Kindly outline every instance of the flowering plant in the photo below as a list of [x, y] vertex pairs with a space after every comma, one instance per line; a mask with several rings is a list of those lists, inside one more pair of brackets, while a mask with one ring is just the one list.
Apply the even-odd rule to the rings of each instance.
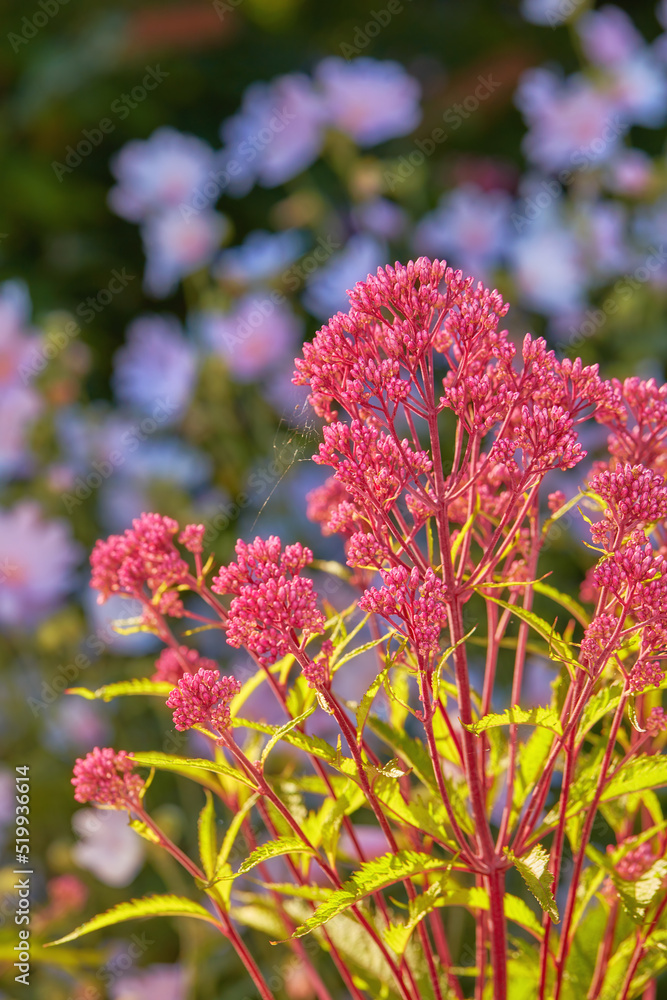
[[[206, 903], [170, 894], [122, 903], [59, 940], [65, 941], [132, 917], [187, 914], [214, 925], [236, 949], [263, 1000], [273, 1000], [278, 989], [251, 954], [240, 927], [256, 928], [292, 949], [320, 1000], [344, 990], [352, 997], [422, 998], [635, 997], [653, 989], [665, 959], [667, 826], [655, 789], [667, 784], [661, 662], [667, 654], [667, 387], [638, 379], [604, 381], [596, 367], [557, 357], [527, 334], [519, 353], [498, 323], [508, 310], [499, 295], [437, 261], [420, 260], [385, 268], [354, 287], [348, 313], [337, 313], [296, 361], [296, 383], [309, 385], [312, 408], [326, 422], [316, 461], [335, 472], [310, 498], [309, 515], [344, 539], [347, 565], [314, 562], [310, 549], [272, 537], [237, 543], [236, 560], [216, 571], [203, 550], [203, 528], [144, 513], [126, 533], [95, 544], [92, 582], [101, 602], [115, 594], [142, 602], [138, 626], [165, 641], [153, 675], [78, 694], [100, 698], [145, 694], [166, 699], [178, 731], [195, 730], [200, 756], [96, 749], [75, 765], [76, 800], [127, 811], [134, 829], [170, 853], [193, 878]], [[187, 777], [204, 788], [197, 861], [167, 837], [145, 806], [155, 769]], [[578, 599], [556, 587], [539, 561], [558, 522], [573, 523], [577, 508], [588, 525], [595, 558]], [[228, 644], [249, 652], [257, 671], [243, 685], [183, 641], [200, 628], [223, 630]], [[608, 430], [607, 452], [585, 470], [573, 498], [553, 486], [587, 458], [578, 435], [588, 421]], [[336, 683], [357, 657], [377, 656], [377, 673], [359, 704], [345, 703]], [[268, 685], [285, 717], [280, 726], [244, 716], [244, 706], [258, 686]], [[528, 671], [540, 660], [554, 668], [549, 704], [523, 706]], [[355, 598], [343, 609], [318, 599], [308, 567], [332, 574]], [[474, 916], [474, 948], [468, 944], [465, 911]], [[248, 845], [243, 861], [232, 864], [236, 840]], [[293, 756], [275, 768], [280, 748]]]

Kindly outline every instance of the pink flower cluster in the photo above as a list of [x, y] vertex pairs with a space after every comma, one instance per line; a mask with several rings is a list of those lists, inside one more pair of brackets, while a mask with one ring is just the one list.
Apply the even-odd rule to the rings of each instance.
[[614, 470], [606, 469], [591, 479], [589, 484], [594, 493], [607, 503], [603, 521], [591, 527], [592, 538], [600, 545], [613, 540], [614, 533], [620, 532], [623, 536], [639, 525], [652, 523], [667, 518], [667, 484], [661, 474], [641, 465], [626, 464], [617, 466]]
[[144, 784], [143, 779], [132, 772], [135, 765], [130, 754], [122, 750], [117, 752], [112, 749], [95, 747], [86, 757], [77, 759], [74, 767], [72, 783], [75, 787], [75, 799], [80, 803], [93, 802], [113, 809], [132, 809], [138, 805]]
[[271, 536], [265, 541], [258, 537], [250, 544], [238, 540], [236, 547], [237, 561], [221, 568], [212, 585], [212, 590], [219, 594], [233, 594], [226, 626], [228, 643], [237, 648], [243, 646], [265, 661], [274, 662], [290, 652], [290, 643], [298, 644], [298, 631], [305, 636], [323, 632], [324, 616], [316, 606], [317, 597], [310, 579], [300, 576], [301, 571], [313, 561], [312, 551], [298, 543], [282, 548], [280, 540], [277, 536]]
[[211, 723], [219, 732], [228, 729], [230, 722], [230, 703], [234, 695], [240, 691], [241, 685], [238, 680], [230, 676], [221, 676], [217, 670], [205, 669], [200, 667], [196, 673], [185, 674], [179, 679], [177, 687], [172, 691], [166, 703], [173, 711], [173, 718], [176, 729], [184, 731], [198, 725], [204, 725]]
[[408, 637], [418, 652], [425, 656], [438, 649], [440, 632], [447, 622], [447, 590], [429, 566], [422, 580], [416, 567], [410, 572], [402, 565], [382, 574], [385, 585], [379, 589], [372, 587], [367, 590], [358, 603], [363, 610], [376, 613], [395, 624], [399, 619], [398, 630]]
[[133, 527], [125, 531], [123, 535], [112, 535], [105, 540], [98, 540], [91, 555], [92, 576], [90, 586], [99, 591], [98, 602], [103, 603], [112, 593], [140, 599], [146, 604], [150, 596], [161, 613], [179, 617], [184, 610], [179, 596], [172, 588], [187, 581], [189, 568], [174, 544], [174, 537], [179, 530], [177, 522], [170, 518], [153, 513], [145, 513], [133, 521]]
[[151, 679], [155, 681], [168, 682], [175, 686], [183, 675], [187, 673], [195, 673], [201, 668], [208, 670], [216, 670], [218, 665], [212, 660], [201, 656], [198, 651], [182, 644], [179, 648], [166, 647], [160, 654], [155, 664], [156, 669]]

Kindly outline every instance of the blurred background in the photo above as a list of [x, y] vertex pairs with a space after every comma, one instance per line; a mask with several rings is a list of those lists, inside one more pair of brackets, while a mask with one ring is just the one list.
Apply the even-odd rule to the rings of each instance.
[[[499, 288], [511, 304], [508, 326], [518, 343], [528, 329], [544, 336], [559, 354], [599, 364], [605, 376], [664, 379], [667, 356], [667, 159], [667, 3], [634, 2], [597, 6], [585, 0], [379, 0], [370, 6], [357, 0], [223, 0], [159, 3], [58, 0], [4, 0], [1, 19], [0, 316], [0, 842], [5, 849], [0, 894], [0, 996], [56, 1000], [243, 999], [248, 989], [244, 971], [208, 932], [179, 921], [149, 922], [144, 940], [123, 926], [97, 946], [51, 952], [35, 962], [29, 988], [13, 983], [13, 768], [31, 767], [34, 933], [49, 938], [128, 896], [179, 888], [179, 876], [115, 814], [76, 807], [69, 782], [73, 760], [96, 745], [181, 750], [164, 711], [133, 699], [107, 705], [62, 695], [65, 688], [152, 674], [157, 650], [150, 636], [119, 636], [109, 624], [128, 609], [97, 604], [88, 587], [87, 555], [96, 538], [121, 531], [144, 509], [206, 524], [208, 548], [229, 560], [236, 537], [275, 533], [309, 543], [320, 557], [340, 558], [338, 544], [305, 519], [305, 495], [324, 478], [311, 461], [318, 430], [290, 376], [299, 345], [346, 302], [345, 290], [382, 264], [427, 253]], [[187, 846], [196, 799], [178, 784], [163, 783], [159, 818]], [[267, 959], [280, 979], [279, 996], [309, 1000], [311, 988], [275, 949]], [[245, 665], [203, 634], [200, 649], [242, 676]], [[554, 539], [552, 556], [579, 574], [588, 557]]]

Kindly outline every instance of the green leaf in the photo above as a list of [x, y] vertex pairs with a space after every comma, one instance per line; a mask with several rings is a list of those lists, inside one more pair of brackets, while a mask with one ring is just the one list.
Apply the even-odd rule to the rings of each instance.
[[633, 921], [637, 923], [642, 922], [648, 908], [662, 890], [667, 874], [667, 859], [658, 859], [637, 881], [627, 881], [620, 878], [612, 871], [612, 879], [621, 899], [624, 908]]
[[426, 872], [447, 869], [449, 863], [426, 854], [406, 850], [384, 855], [363, 864], [339, 890], [334, 891], [326, 902], [320, 905], [312, 916], [296, 929], [292, 937], [304, 936], [354, 905], [366, 896], [403, 880]]
[[44, 947], [52, 947], [78, 938], [85, 934], [135, 918], [153, 916], [188, 916], [204, 920], [218, 927], [220, 923], [201, 905], [187, 898], [169, 894], [167, 895], [155, 895], [120, 903], [103, 913], [82, 924], [70, 933], [56, 940], [44, 945]]
[[621, 769], [615, 773], [607, 784], [602, 794], [601, 800], [606, 801], [622, 795], [667, 785], [667, 756], [660, 754], [654, 755], [642, 755], [623, 765]]
[[362, 789], [351, 783], [337, 799], [328, 798], [324, 802], [318, 818], [320, 827], [320, 841], [331, 864], [335, 865], [336, 852], [340, 830], [344, 817], [353, 813], [366, 804], [366, 796]]
[[554, 627], [533, 612], [485, 593], [485, 599], [490, 600], [509, 611], [526, 623], [548, 643], [550, 658], [581, 669], [571, 645], [556, 631]]
[[397, 955], [402, 956], [414, 929], [424, 918], [438, 906], [439, 898], [443, 891], [443, 882], [439, 881], [434, 883], [424, 892], [419, 895], [409, 903], [408, 919], [403, 923], [392, 923], [384, 930], [383, 935], [386, 943]]
[[356, 720], [357, 740], [360, 742], [373, 702], [389, 671], [389, 667], [385, 667], [385, 669], [378, 673], [366, 691], [357, 709], [356, 716]]
[[160, 837], [143, 821], [136, 819], [131, 819], [129, 825], [137, 834], [149, 842], [155, 844], [160, 844]]
[[526, 742], [521, 746], [519, 756], [519, 765], [516, 773], [514, 786], [511, 821], [520, 813], [531, 791], [542, 772], [553, 742], [553, 735], [550, 730], [537, 727]]
[[[159, 752], [139, 752], [131, 754], [137, 764], [153, 767], [159, 770], [171, 771], [194, 779], [201, 782], [201, 772], [217, 774], [232, 778], [256, 791], [256, 787], [246, 775], [228, 764], [205, 759], [189, 758], [184, 758]], [[209, 787], [219, 787], [218, 784], [208, 781]]]
[[490, 714], [469, 725], [464, 727], [477, 735], [490, 729], [511, 724], [520, 724], [533, 725], [550, 730], [557, 735], [562, 735], [562, 727], [557, 713], [551, 707], [535, 707], [528, 709], [524, 709], [516, 705], [507, 709], [501, 714]]
[[198, 819], [198, 840], [200, 857], [203, 870], [209, 880], [213, 878], [216, 866], [217, 844], [216, 818], [214, 800], [209, 790], [205, 789], [206, 801]]
[[512, 894], [506, 893], [504, 896], [504, 911], [506, 919], [510, 920], [522, 926], [532, 932], [537, 938], [542, 939], [544, 932], [541, 922], [535, 913], [528, 905], [525, 900]]
[[305, 712], [276, 729], [272, 736], [266, 745], [261, 756], [261, 764], [264, 764], [268, 755], [275, 745], [280, 740], [288, 733], [307, 719], [315, 710], [315, 705], [311, 705]]
[[559, 922], [559, 916], [555, 900], [551, 888], [555, 877], [548, 869], [549, 855], [543, 846], [538, 844], [526, 855], [519, 859], [508, 849], [506, 853], [521, 875], [528, 888], [535, 897], [542, 908], [551, 918], [555, 922]]
[[153, 681], [147, 678], [135, 678], [130, 680], [106, 685], [95, 690], [80, 687], [68, 688], [65, 693], [80, 696], [88, 700], [94, 700], [99, 699], [108, 702], [117, 697], [127, 695], [152, 695], [167, 699], [174, 687], [171, 683], [162, 681]]
[[215, 869], [216, 874], [228, 860], [232, 848], [237, 835], [242, 825], [244, 818], [257, 801], [259, 797], [259, 792], [248, 798], [236, 813], [233, 818], [226, 832], [216, 860]]
[[610, 685], [605, 683], [603, 687], [588, 700], [583, 711], [577, 735], [578, 741], [605, 716], [610, 713], [618, 706], [621, 696], [621, 684], [615, 683]]
[[288, 854], [312, 854], [316, 853], [299, 838], [295, 837], [283, 837], [278, 839], [269, 841], [260, 846], [250, 854], [237, 871], [228, 877], [233, 878], [245, 874], [258, 865], [269, 859]]
[[436, 790], [437, 786], [430, 757], [422, 741], [412, 738], [405, 732], [397, 729], [387, 722], [372, 715], [368, 720], [368, 727], [393, 750], [409, 764], [421, 780], [431, 788]]
[[590, 615], [583, 606], [568, 594], [562, 593], [555, 588], [541, 581], [536, 581], [532, 584], [534, 591], [550, 598], [572, 614], [579, 623], [586, 627], [590, 622]]

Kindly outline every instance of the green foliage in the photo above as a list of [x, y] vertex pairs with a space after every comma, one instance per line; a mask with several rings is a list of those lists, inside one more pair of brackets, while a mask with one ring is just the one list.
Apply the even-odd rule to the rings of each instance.
[[512, 861], [522, 877], [528, 888], [545, 912], [547, 912], [554, 922], [560, 921], [558, 911], [552, 890], [554, 875], [548, 870], [549, 855], [543, 846], [538, 844], [527, 854], [520, 858], [515, 856], [512, 851], [507, 851], [508, 858]]
[[169, 894], [151, 896], [120, 903], [104, 913], [98, 915], [82, 924], [68, 934], [44, 946], [50, 947], [70, 941], [97, 930], [136, 918], [154, 916], [187, 916], [206, 921], [218, 927], [218, 922], [208, 910], [192, 900], [174, 895]]

